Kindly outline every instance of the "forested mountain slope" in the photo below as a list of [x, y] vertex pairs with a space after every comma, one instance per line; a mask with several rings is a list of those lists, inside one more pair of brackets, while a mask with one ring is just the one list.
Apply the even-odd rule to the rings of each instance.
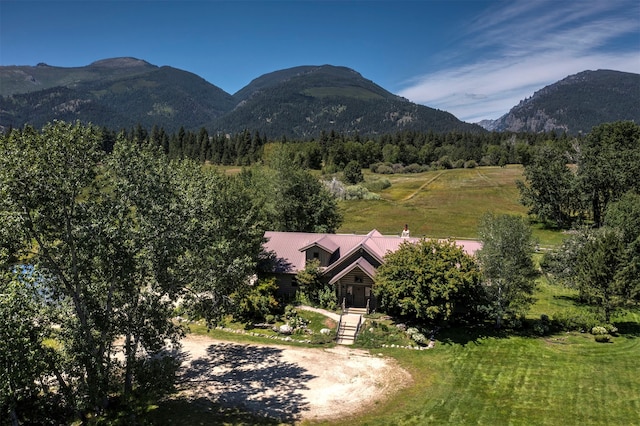
[[235, 133], [247, 128], [276, 137], [284, 136], [304, 139], [318, 134], [322, 131], [333, 130], [342, 133], [376, 134], [391, 133], [404, 130], [431, 131], [439, 133], [453, 131], [484, 132], [479, 126], [462, 122], [449, 113], [413, 103], [386, 90], [349, 68], [326, 65], [298, 67], [279, 71], [261, 76], [233, 95], [238, 103], [235, 109], [206, 127], [217, 127], [227, 132]]
[[274, 72], [257, 78], [233, 96], [194, 74], [167, 66], [159, 67], [135, 58], [115, 58], [95, 62], [85, 67], [64, 68], [45, 65], [0, 67], [1, 94], [0, 103], [0, 126], [6, 128], [30, 124], [37, 127], [55, 119], [88, 122], [113, 129], [130, 128], [139, 124], [148, 129], [156, 125], [174, 133], [181, 127], [192, 131], [205, 126], [210, 133], [237, 133], [249, 130], [275, 137], [305, 138], [317, 136], [323, 131], [335, 130], [342, 133], [379, 134], [404, 130], [444, 132], [455, 131], [485, 132], [480, 126], [462, 122], [449, 113], [418, 105], [392, 94], [351, 69], [327, 65], [298, 67]]
[[627, 120], [640, 123], [640, 74], [608, 70], [599, 70], [595, 71], [585, 71], [565, 78], [534, 93], [532, 97], [522, 101], [498, 120], [482, 123], [484, 127], [490, 130], [522, 132], [564, 131], [570, 134], [587, 133], [594, 127], [602, 123]]
[[10, 93], [0, 99], [0, 126], [22, 127], [25, 123], [38, 127], [55, 119], [69, 121], [78, 120], [116, 129], [130, 127], [140, 124], [145, 127], [162, 126], [168, 131], [175, 131], [181, 127], [196, 128], [231, 109], [235, 105], [231, 95], [194, 74], [167, 66], [159, 67], [131, 58], [117, 58], [95, 62], [87, 67], [75, 68], [64, 68], [41, 65], [34, 67], [0, 67], [3, 94]]

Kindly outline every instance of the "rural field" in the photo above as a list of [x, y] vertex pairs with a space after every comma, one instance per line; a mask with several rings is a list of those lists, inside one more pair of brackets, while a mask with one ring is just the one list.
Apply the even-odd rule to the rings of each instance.
[[[512, 333], [497, 332], [489, 328], [444, 330], [438, 334], [434, 349], [420, 351], [371, 345], [356, 341], [355, 349], [366, 349], [372, 355], [390, 360], [412, 377], [395, 391], [387, 393], [386, 381], [379, 381], [380, 392], [369, 400], [365, 409], [352, 412], [342, 404], [336, 404], [337, 417], [329, 419], [290, 418], [284, 422], [309, 425], [414, 425], [437, 424], [467, 425], [474, 424], [501, 425], [640, 425], [640, 377], [637, 373], [640, 354], [640, 311], [620, 311], [612, 320], [619, 330], [609, 343], [596, 343], [592, 334], [576, 331], [539, 336], [529, 330]], [[392, 186], [379, 192], [382, 200], [342, 202], [344, 222], [338, 232], [367, 232], [374, 228], [385, 234], [398, 234], [405, 223], [409, 223], [413, 236], [475, 238], [479, 218], [486, 212], [526, 215], [526, 209], [519, 205], [515, 181], [522, 178], [522, 167], [510, 166], [506, 168], [457, 169], [423, 173], [381, 176], [364, 173], [367, 181], [388, 178]], [[263, 424], [276, 425], [278, 421], [254, 416], [247, 407], [232, 409], [201, 401], [202, 405], [176, 400], [149, 413], [152, 419], [173, 419], [172, 424]], [[534, 321], [544, 314], [550, 317], [567, 310], [587, 312], [588, 308], [578, 304], [576, 291], [554, 285], [541, 276], [535, 296], [536, 300], [527, 317]], [[258, 345], [268, 344], [268, 340], [243, 334], [236, 336], [216, 330], [200, 332], [213, 338]], [[552, 247], [562, 242], [563, 234], [534, 225], [534, 235], [542, 247]], [[333, 344], [326, 345], [313, 351], [326, 352]]]
[[[412, 236], [423, 236], [433, 238], [446, 238], [473, 239], [477, 237], [477, 229], [480, 217], [487, 212], [526, 215], [528, 210], [519, 203], [519, 194], [516, 185], [516, 180], [523, 180], [523, 168], [517, 164], [506, 167], [482, 167], [471, 169], [452, 169], [413, 174], [377, 175], [365, 172], [365, 181], [388, 179], [391, 183], [390, 187], [379, 192], [382, 200], [363, 200], [343, 202], [344, 222], [338, 232], [349, 233], [365, 233], [375, 228], [383, 234], [399, 234], [404, 224], [409, 224]], [[562, 241], [562, 234], [544, 229], [534, 223], [533, 228], [534, 237], [543, 245], [553, 245]]]

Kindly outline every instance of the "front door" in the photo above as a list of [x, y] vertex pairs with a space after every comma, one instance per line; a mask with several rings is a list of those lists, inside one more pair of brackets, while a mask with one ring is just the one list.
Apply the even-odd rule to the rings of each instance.
[[363, 308], [366, 307], [365, 288], [364, 286], [353, 286], [353, 307], [359, 308]]

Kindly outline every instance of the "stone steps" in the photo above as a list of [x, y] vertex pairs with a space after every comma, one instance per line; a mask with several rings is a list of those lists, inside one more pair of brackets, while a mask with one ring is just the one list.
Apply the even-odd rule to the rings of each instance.
[[366, 315], [367, 313], [367, 309], [365, 308], [357, 308], [352, 307], [344, 309], [346, 314]]
[[345, 345], [349, 345], [353, 344], [355, 340], [359, 322], [361, 321], [361, 315], [357, 314], [349, 313], [341, 316], [341, 320], [340, 327], [337, 333], [336, 343]]

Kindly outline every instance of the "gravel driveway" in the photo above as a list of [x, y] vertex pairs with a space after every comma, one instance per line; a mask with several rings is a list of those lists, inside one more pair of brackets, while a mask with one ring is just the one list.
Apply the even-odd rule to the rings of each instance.
[[178, 386], [183, 395], [196, 398], [204, 398], [226, 406], [240, 406], [256, 413], [279, 419], [283, 422], [293, 423], [306, 419], [328, 419], [343, 418], [366, 409], [411, 382], [410, 374], [396, 365], [395, 360], [344, 346], [332, 348], [300, 348], [291, 346], [244, 344], [216, 340], [201, 336], [190, 335], [181, 341], [183, 360]]

